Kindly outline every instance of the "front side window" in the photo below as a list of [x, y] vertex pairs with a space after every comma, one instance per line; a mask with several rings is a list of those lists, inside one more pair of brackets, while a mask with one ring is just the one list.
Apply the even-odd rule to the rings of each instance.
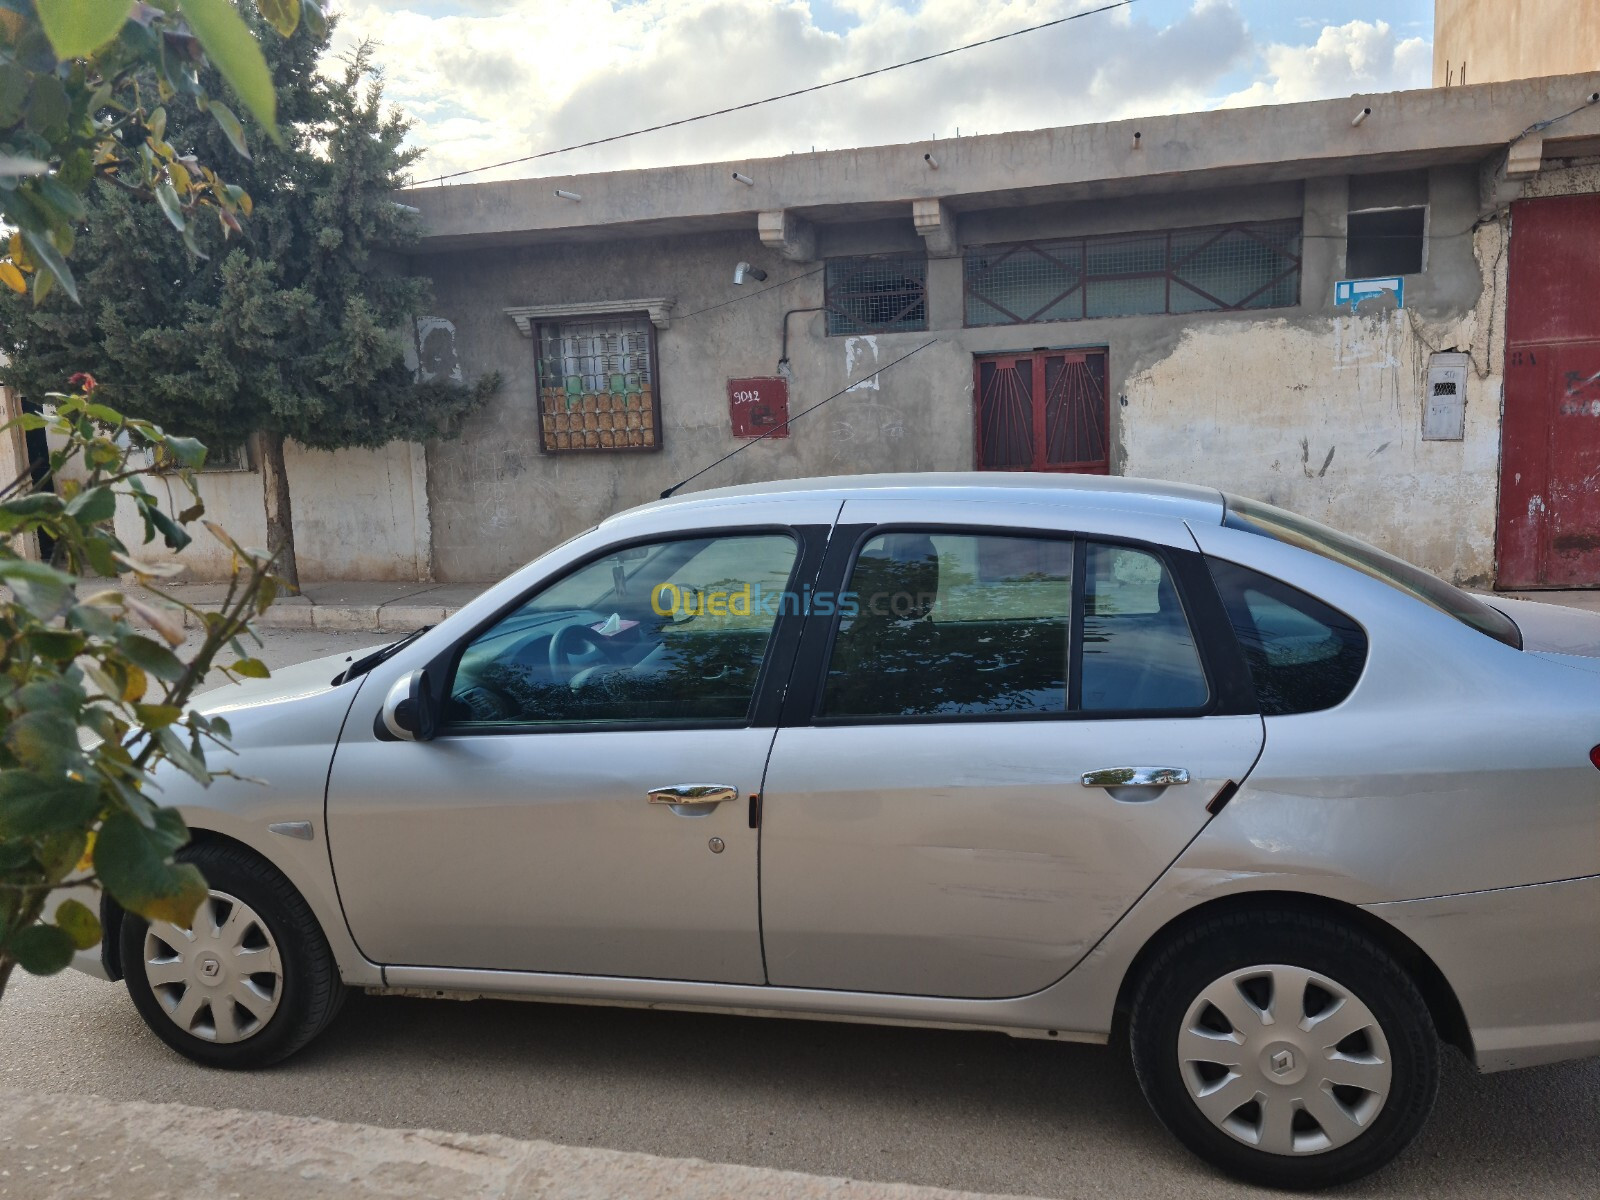
[[1293, 545], [1359, 571], [1413, 597], [1479, 631], [1514, 648], [1521, 648], [1521, 635], [1515, 623], [1503, 613], [1478, 598], [1397, 557], [1315, 521], [1265, 503], [1225, 494], [1225, 526]]
[[1349, 696], [1364, 669], [1367, 653], [1367, 637], [1354, 621], [1319, 600], [1255, 570], [1214, 558], [1207, 563], [1249, 668], [1260, 710], [1265, 717], [1318, 711], [1335, 706]]
[[[1084, 545], [1082, 579], [1074, 576], [1075, 544], [1067, 539], [935, 531], [900, 531], [876, 535], [863, 544], [840, 602], [839, 625], [825, 681], [820, 716], [824, 719], [1059, 715], [1074, 711], [1072, 674], [1076, 663], [1081, 672], [1081, 711], [1098, 715], [1159, 710], [1200, 710], [1210, 693], [1193, 639], [1167, 568], [1156, 554], [1121, 546]], [[1072, 615], [1082, 607], [1082, 639], [1074, 646]]]
[[764, 533], [684, 539], [625, 549], [590, 562], [550, 585], [472, 640], [463, 652], [450, 687], [447, 723], [460, 728], [583, 724], [605, 726], [651, 723], [739, 722], [747, 718], [774, 624], [784, 605], [798, 546], [789, 535]]

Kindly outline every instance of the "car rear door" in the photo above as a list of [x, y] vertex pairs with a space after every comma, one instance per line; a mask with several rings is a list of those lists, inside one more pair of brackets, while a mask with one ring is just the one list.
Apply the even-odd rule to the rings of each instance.
[[835, 530], [766, 777], [761, 830], [762, 931], [768, 976], [773, 985], [958, 997], [1011, 997], [1044, 988], [1069, 970], [1185, 848], [1209, 819], [1208, 805], [1248, 774], [1264, 741], [1246, 671], [1204, 566], [1182, 521], [1121, 514], [1075, 515], [1066, 508], [886, 499], [847, 502]]

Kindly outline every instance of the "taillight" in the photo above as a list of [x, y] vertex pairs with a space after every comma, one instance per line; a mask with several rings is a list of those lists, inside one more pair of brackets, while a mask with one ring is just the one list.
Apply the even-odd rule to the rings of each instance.
[[1600, 770], [1600, 744], [1590, 750], [1590, 759], [1593, 765]]

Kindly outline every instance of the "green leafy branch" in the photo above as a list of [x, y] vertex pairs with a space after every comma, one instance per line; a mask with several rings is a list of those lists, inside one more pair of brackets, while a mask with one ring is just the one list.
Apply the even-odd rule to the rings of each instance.
[[[98, 884], [125, 910], [186, 926], [207, 889], [197, 870], [172, 859], [189, 835], [178, 813], [152, 800], [163, 771], [180, 770], [204, 785], [226, 772], [208, 766], [207, 750], [227, 750], [231, 732], [225, 719], [195, 712], [188, 701], [214, 668], [228, 679], [265, 677], [268, 669], [245, 647], [251, 621], [273, 602], [279, 585], [269, 555], [246, 549], [205, 518], [193, 472], [204, 462], [204, 446], [96, 403], [86, 393], [54, 397], [52, 413], [20, 417], [23, 428], [44, 430], [52, 446], [47, 460], [0, 490], [0, 798], [0, 995], [15, 966], [43, 975], [64, 968], [74, 952], [99, 943], [97, 915], [76, 898], [63, 901], [44, 922], [48, 898], [58, 888]], [[202, 610], [163, 591], [164, 581], [180, 567], [139, 559], [116, 533], [119, 511], [142, 528], [144, 541], [183, 551], [197, 523], [228, 547], [233, 565], [225, 596], [216, 610]], [[140, 477], [155, 456], [179, 464], [177, 475], [193, 502], [174, 516], [160, 508]], [[23, 551], [39, 535], [54, 545], [48, 562], [34, 561]], [[185, 613], [201, 633], [198, 647], [183, 657]], [[96, 576], [112, 583], [92, 589]]]
[[[191, 157], [179, 156], [164, 139], [167, 102], [183, 95], [212, 117], [239, 155], [250, 157], [243, 125], [230, 107], [206, 94], [200, 70], [208, 62], [216, 67], [238, 99], [274, 140], [278, 140], [274, 83], [249, 24], [229, 0], [0, 0], [0, 222], [18, 232], [0, 256], [0, 285], [21, 293], [31, 287], [35, 304], [57, 286], [77, 302], [77, 285], [67, 261], [86, 211], [82, 197], [96, 179], [110, 179], [155, 201], [195, 255], [202, 255], [191, 225], [205, 210], [214, 212], [226, 235], [240, 231], [240, 217], [250, 215], [249, 196]], [[302, 19], [319, 37], [327, 26], [320, 0], [253, 0], [262, 18], [284, 37], [292, 36]]]

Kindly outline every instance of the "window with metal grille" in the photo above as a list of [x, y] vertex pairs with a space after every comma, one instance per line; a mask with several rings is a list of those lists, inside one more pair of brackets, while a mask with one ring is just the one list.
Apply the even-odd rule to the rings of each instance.
[[538, 330], [538, 371], [542, 447], [546, 452], [654, 450], [660, 448], [660, 409], [656, 383], [654, 327], [646, 315], [636, 314], [540, 323]]
[[908, 253], [829, 259], [825, 269], [825, 301], [828, 336], [927, 330], [928, 326], [926, 288], [926, 256]]
[[964, 263], [967, 326], [1023, 324], [1119, 316], [1263, 309], [1299, 304], [1301, 222], [1291, 219], [1122, 235], [1108, 235], [968, 248]]

